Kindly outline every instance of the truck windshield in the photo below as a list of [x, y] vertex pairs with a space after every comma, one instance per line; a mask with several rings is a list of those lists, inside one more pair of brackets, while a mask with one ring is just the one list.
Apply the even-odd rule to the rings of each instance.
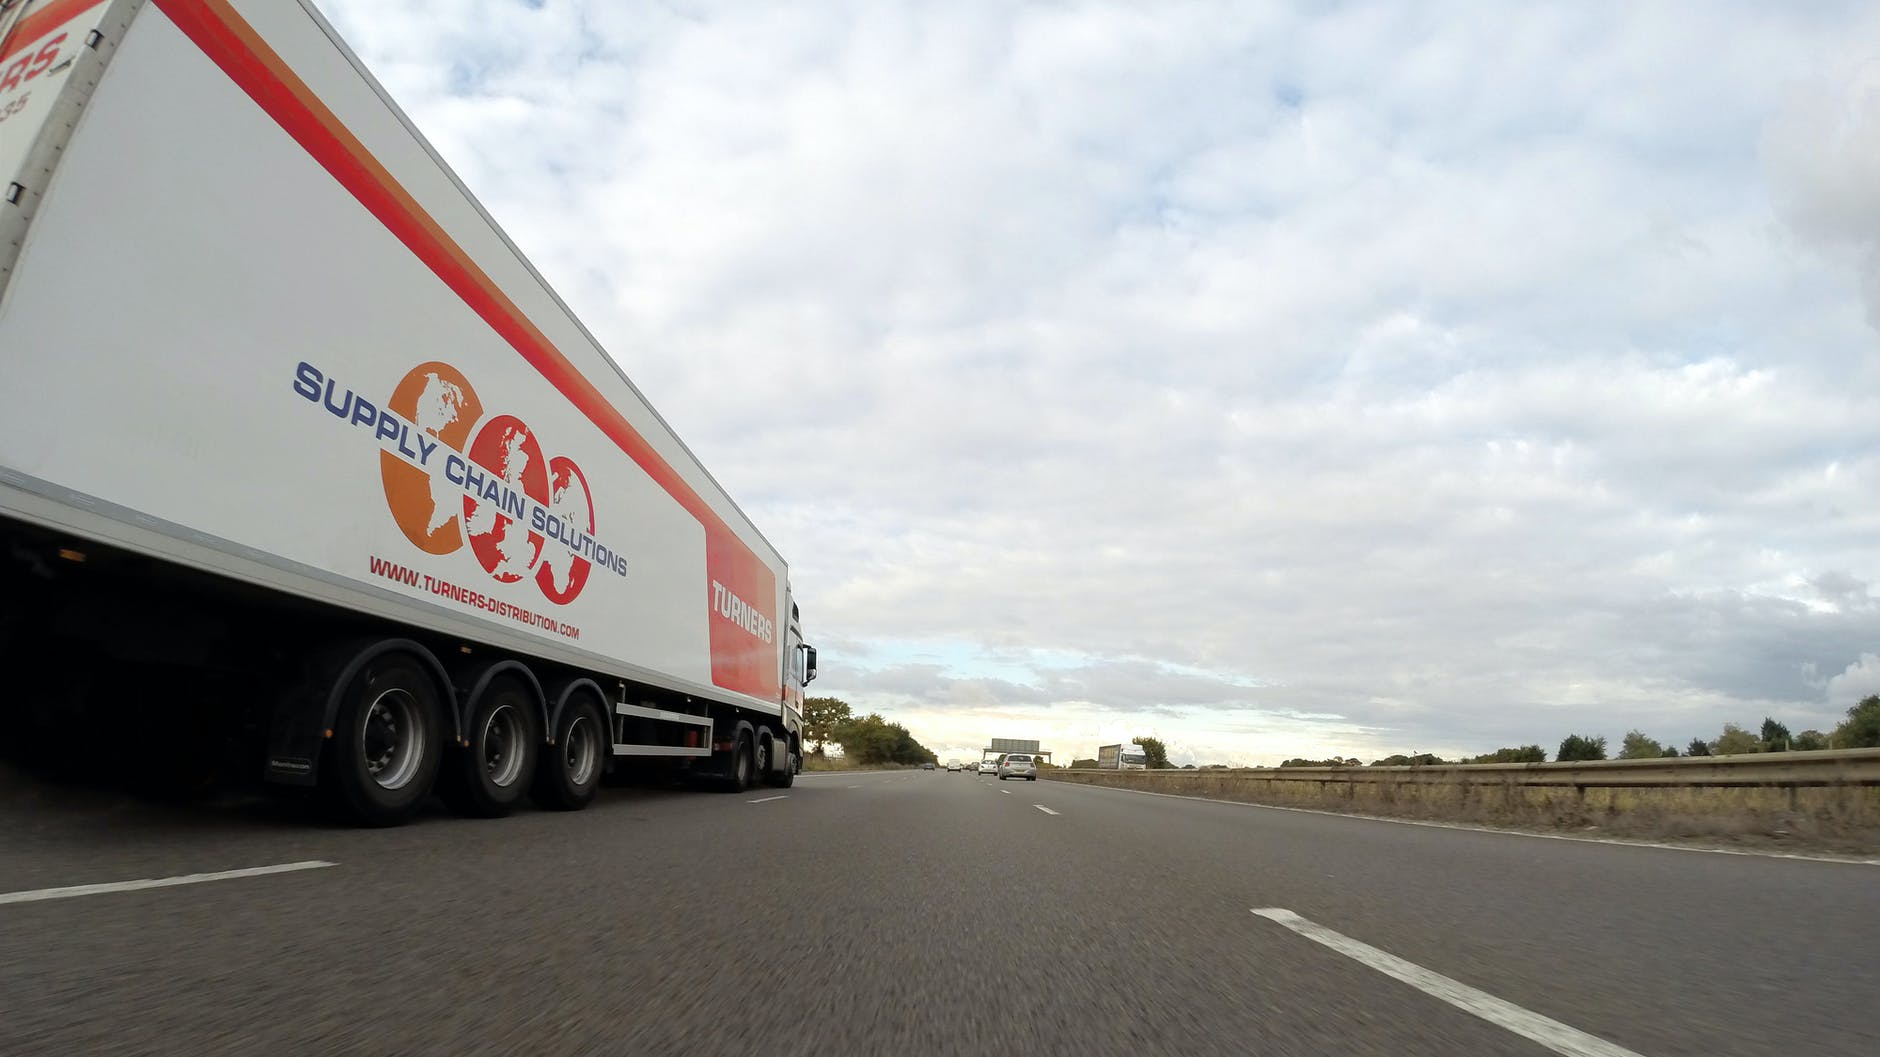
[[1146, 764], [1146, 754], [1123, 754], [1121, 758], [1123, 762], [1131, 764]]

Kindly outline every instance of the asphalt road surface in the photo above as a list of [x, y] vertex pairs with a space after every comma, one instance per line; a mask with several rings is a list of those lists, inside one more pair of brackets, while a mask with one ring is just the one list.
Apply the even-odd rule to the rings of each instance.
[[[396, 831], [342, 830], [268, 801], [169, 807], [15, 780], [0, 795], [0, 1055], [183, 1054], [930, 1054], [1431, 1055], [1880, 1055], [1880, 867], [1615, 846], [1432, 828], [941, 772], [805, 775], [793, 789], [734, 794], [608, 789], [589, 811], [471, 822], [437, 812]], [[122, 883], [266, 868], [285, 869], [137, 888]]]

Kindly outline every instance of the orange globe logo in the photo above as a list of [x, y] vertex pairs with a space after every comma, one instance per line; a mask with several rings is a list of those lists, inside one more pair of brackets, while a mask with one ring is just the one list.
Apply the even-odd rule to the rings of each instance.
[[532, 578], [549, 601], [565, 606], [581, 594], [593, 565], [583, 548], [595, 548], [592, 493], [579, 466], [565, 456], [547, 457], [533, 429], [512, 414], [489, 415], [467, 378], [453, 366], [433, 360], [413, 368], [398, 384], [386, 406], [420, 431], [419, 446], [441, 445], [450, 454], [436, 458], [426, 456], [421, 467], [391, 451], [381, 451], [381, 475], [388, 508], [404, 535], [418, 548], [432, 555], [451, 554], [468, 543], [479, 565], [497, 582], [511, 584]]

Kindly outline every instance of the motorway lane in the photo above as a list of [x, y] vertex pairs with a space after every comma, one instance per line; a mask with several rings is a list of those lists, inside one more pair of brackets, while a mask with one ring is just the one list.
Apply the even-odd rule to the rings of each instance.
[[[1144, 901], [1138, 880], [1109, 876], [1107, 849], [1087, 846], [1030, 805], [1046, 786], [936, 773], [804, 778], [784, 801], [702, 794], [613, 793], [584, 815], [525, 814], [495, 823], [435, 818], [389, 833], [325, 830], [209, 815], [198, 829], [188, 812], [121, 813], [119, 840], [38, 841], [5, 859], [43, 877], [59, 858], [73, 883], [120, 877], [106, 867], [133, 862], [147, 874], [255, 864], [252, 858], [206, 864], [205, 852], [239, 852], [256, 827], [255, 849], [339, 862], [331, 870], [0, 908], [0, 1053], [876, 1053], [913, 1049], [944, 1053], [1247, 1053], [1524, 1053], [1488, 1026], [1399, 995], [1397, 1023], [1329, 1023], [1319, 1015], [1316, 987], [1361, 988], [1376, 982], [1358, 967], [1336, 966], [1306, 987], [1285, 958], [1260, 954], [1221, 923], [1244, 927], [1236, 907], [1129, 928]], [[160, 859], [174, 842], [177, 865], [165, 872]]]
[[[1876, 1053], [1865, 1001], [1846, 1002], [1830, 1024], [1809, 994], [1873, 993], [1873, 958], [1831, 941], [1814, 963], [1786, 961], [1783, 1001], [1809, 1015], [1717, 1034], [1712, 996], [1614, 964], [1618, 995], [1584, 971], [1603, 952], [1629, 950], [1629, 935], [1580, 937], [1561, 977], [1533, 959], [1553, 946], [1550, 922], [1612, 921], [1615, 911], [1585, 908], [1576, 885], [1596, 902], [1643, 883], [1688, 883], [1695, 872], [1731, 893], [1725, 911], [1776, 886], [1796, 913], [1875, 888], [1872, 868], [1734, 859], [1636, 869], [1597, 856], [1635, 850], [1403, 827], [939, 772], [804, 776], [785, 798], [620, 790], [576, 816], [528, 812], [492, 823], [433, 816], [393, 832], [328, 829], [282, 808], [164, 809], [97, 798], [76, 808], [9, 795], [0, 811], [0, 891], [325, 858], [332, 869], [0, 907], [0, 1053], [863, 1053], [1534, 1054], [1550, 1052], [1249, 914], [1253, 906], [1280, 906], [1648, 1055], [1774, 1052], [1730, 1043], [1779, 1027], [1789, 1053]], [[1563, 873], [1521, 939], [1470, 924], [1474, 912], [1498, 928], [1538, 906], [1510, 896]], [[1679, 940], [1688, 961], [1729, 947], [1725, 922]], [[1680, 926], [1703, 906], [1701, 892], [1676, 916], [1646, 891], [1647, 917]], [[1780, 1003], [1750, 995], [1736, 1008], [1754, 1017]], [[1814, 881], [1809, 869], [1847, 871], [1852, 881]], [[1845, 944], [1879, 950], [1855, 922]]]
[[1880, 987], [1880, 869], [1870, 865], [1717, 854], [1422, 826], [1141, 794], [1053, 782], [1054, 806], [1090, 840], [1116, 839], [1152, 869], [1176, 871], [1193, 899], [1213, 904], [1241, 897], [1251, 907], [1280, 906], [1525, 1007], [1645, 1054], [1880, 1054], [1880, 1020], [1871, 1011]]

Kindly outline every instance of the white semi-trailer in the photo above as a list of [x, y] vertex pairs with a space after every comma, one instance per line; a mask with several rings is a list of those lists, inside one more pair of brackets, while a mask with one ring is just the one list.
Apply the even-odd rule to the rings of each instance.
[[528, 793], [548, 808], [584, 807], [605, 770], [678, 769], [728, 788], [791, 783], [802, 754], [802, 690], [815, 673], [815, 651], [804, 643], [784, 561], [580, 324], [306, 0], [4, 0], [0, 15], [0, 658], [8, 741], [26, 756], [134, 764], [204, 737], [252, 747], [251, 767], [275, 783], [320, 787], [361, 822], [401, 821], [434, 789], [466, 814], [501, 815]]
[[1139, 769], [1147, 769], [1148, 765], [1146, 751], [1142, 745], [1134, 743], [1099, 746], [1096, 766], [1101, 769], [1116, 769], [1120, 770]]

